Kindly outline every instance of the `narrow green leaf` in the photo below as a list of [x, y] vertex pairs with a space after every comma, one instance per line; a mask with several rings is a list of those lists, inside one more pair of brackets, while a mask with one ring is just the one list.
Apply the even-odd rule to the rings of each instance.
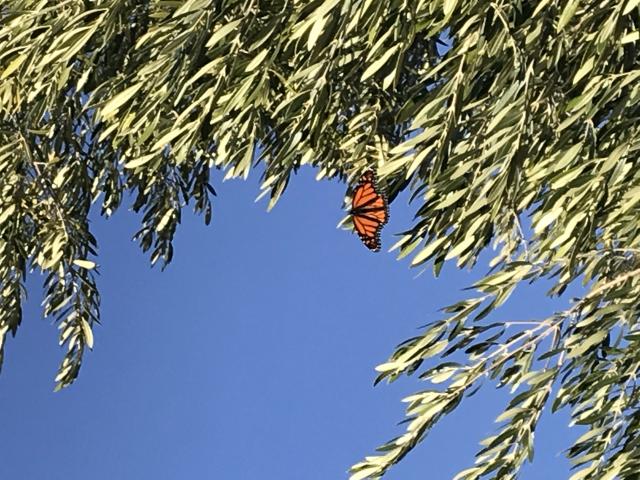
[[569, 0], [565, 6], [562, 12], [558, 21], [557, 27], [557, 31], [563, 30], [566, 25], [570, 22], [574, 15], [579, 5], [579, 0]]
[[90, 270], [95, 268], [96, 266], [97, 265], [93, 262], [85, 259], [76, 259], [72, 262], [76, 265], [82, 268]]
[[243, 19], [239, 19], [234, 21], [233, 21], [226, 24], [216, 30], [206, 44], [206, 48], [212, 48], [225, 37], [239, 26]]
[[83, 334], [85, 341], [87, 346], [91, 349], [93, 348], [93, 344], [94, 342], [92, 330], [88, 322], [84, 319], [82, 319], [81, 326], [82, 326]]
[[361, 82], [367, 79], [373, 75], [384, 66], [387, 62], [400, 48], [400, 44], [396, 44], [386, 52], [377, 60], [371, 64], [369, 66], [363, 73], [361, 77]]
[[0, 75], [0, 80], [4, 80], [8, 77], [19, 68], [26, 59], [28, 55], [24, 53], [19, 55], [4, 69]]
[[443, 5], [443, 12], [446, 19], [450, 18], [456, 7], [458, 3], [458, 0], [444, 0]]
[[626, 3], [625, 7], [622, 12], [622, 15], [626, 15], [636, 8], [637, 8], [640, 3], [640, 0], [628, 0], [627, 5]]
[[250, 72], [254, 70], [261, 65], [264, 60], [270, 51], [267, 49], [265, 49], [257, 55], [247, 66], [245, 70], [246, 72]]
[[581, 67], [574, 76], [572, 84], [574, 85], [577, 83], [589, 73], [593, 68], [595, 61], [595, 56], [591, 56], [585, 61]]
[[113, 97], [106, 103], [102, 107], [100, 110], [100, 114], [103, 119], [107, 119], [113, 117], [117, 113], [118, 109], [131, 99], [135, 94], [139, 91], [143, 84], [142, 83], [138, 83], [124, 90]]

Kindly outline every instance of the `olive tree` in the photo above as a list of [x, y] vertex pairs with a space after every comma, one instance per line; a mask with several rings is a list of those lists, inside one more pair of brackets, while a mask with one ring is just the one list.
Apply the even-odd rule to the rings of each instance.
[[[15, 334], [21, 321], [25, 274], [36, 269], [44, 272], [44, 314], [56, 317], [65, 354], [56, 379], [59, 389], [74, 382], [100, 316], [95, 263], [98, 248], [87, 218], [93, 210], [107, 217], [121, 206], [126, 193], [133, 193], [133, 210], [143, 212], [141, 227], [135, 237], [154, 263], [168, 264], [173, 256], [172, 240], [184, 208], [192, 208], [210, 222], [212, 210], [211, 176], [243, 177], [260, 164], [263, 192], [272, 208], [302, 164], [315, 167], [318, 179], [334, 178], [352, 185], [364, 171], [374, 169], [391, 204], [400, 191], [410, 190], [415, 218], [394, 247], [415, 266], [427, 263], [437, 276], [446, 260], [469, 269], [492, 244], [495, 252], [482, 279], [415, 337], [401, 343], [378, 369], [380, 381], [417, 373], [429, 386], [409, 398], [404, 432], [352, 467], [352, 480], [380, 477], [425, 438], [431, 428], [487, 379], [512, 391], [495, 435], [482, 441], [476, 464], [460, 473], [457, 479], [512, 479], [532, 453], [537, 422], [543, 409], [570, 406], [573, 421], [587, 430], [566, 452], [578, 469], [572, 479], [633, 479], [640, 470], [640, 394], [635, 382], [640, 363], [640, 260], [640, 170], [640, 2], [636, 0], [389, 0], [176, 0], [5, 0], [0, 6], [0, 351], [8, 333]], [[585, 293], [548, 318], [521, 323], [491, 319], [520, 283], [551, 280], [550, 296], [561, 296], [570, 284], [583, 283]]]

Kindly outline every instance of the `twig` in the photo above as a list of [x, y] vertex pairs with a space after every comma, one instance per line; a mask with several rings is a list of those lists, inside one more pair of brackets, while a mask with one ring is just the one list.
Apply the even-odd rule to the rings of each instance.
[[62, 209], [58, 202], [54, 187], [47, 176], [40, 170], [39, 165], [44, 165], [44, 162], [39, 162], [34, 160], [27, 141], [23, 133], [19, 132], [24, 149], [30, 162], [37, 174], [37, 178], [41, 180], [43, 186], [52, 200], [53, 205], [62, 227], [64, 236], [67, 243], [70, 243], [70, 236]]
[[517, 325], [539, 325], [543, 323], [547, 322], [547, 320], [541, 320], [537, 321], [531, 320], [512, 320], [510, 321], [504, 322], [504, 325], [508, 327], [508, 326]]
[[521, 243], [523, 245], [525, 253], [525, 256], [528, 262], [530, 260], [530, 256], [528, 248], [528, 243], [523, 231], [519, 216], [514, 210], [513, 213], [518, 232], [520, 237]]
[[599, 287], [589, 293], [579, 302], [570, 310], [572, 310], [582, 303], [600, 294], [609, 288], [625, 281], [631, 277], [635, 276], [640, 275], [640, 269], [636, 269], [631, 271], [617, 277], [610, 281], [605, 283]]
[[590, 251], [590, 252], [578, 255], [578, 257], [584, 257], [591, 256], [599, 254], [604, 254], [612, 252], [617, 253], [636, 253], [640, 254], [640, 249], [636, 248], [606, 248], [608, 249]]

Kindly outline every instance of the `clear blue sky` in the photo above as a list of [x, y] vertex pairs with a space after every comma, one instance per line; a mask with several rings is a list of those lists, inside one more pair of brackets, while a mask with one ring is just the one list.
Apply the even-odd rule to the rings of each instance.
[[[334, 228], [343, 215], [340, 207], [346, 186], [333, 182], [316, 182], [308, 169], [294, 178], [280, 203], [268, 214], [265, 202], [253, 203], [259, 191], [256, 172], [247, 181], [213, 182], [218, 191], [212, 225], [206, 228], [200, 218], [187, 213], [177, 235], [174, 262], [163, 272], [149, 267], [148, 259], [130, 239], [139, 226], [137, 216], [123, 209], [110, 220], [96, 219], [93, 230], [99, 240], [103, 323], [95, 332], [95, 350], [87, 355], [78, 381], [69, 389], [53, 394], [53, 380], [62, 352], [57, 345], [57, 328], [41, 318], [40, 275], [31, 276], [24, 321], [17, 337], [8, 341], [5, 365], [0, 380], [0, 408], [3, 412], [0, 433], [0, 478], [15, 480], [135, 479], [314, 480], [346, 479], [349, 466], [401, 431], [403, 397], [426, 386], [413, 377], [373, 388], [374, 367], [385, 360], [395, 345], [416, 333], [416, 328], [436, 318], [438, 308], [461, 297], [460, 289], [484, 271], [459, 272], [450, 264], [436, 280], [429, 270], [422, 275], [386, 251], [395, 240], [392, 234], [408, 227], [413, 212], [404, 195], [391, 205], [391, 219], [383, 235], [383, 253], [372, 254], [350, 233]], [[506, 393], [488, 385], [436, 428], [431, 436], [385, 478], [390, 480], [449, 479], [458, 471], [471, 465], [480, 440], [496, 431], [493, 421], [505, 405]], [[545, 417], [537, 434], [536, 461], [521, 475], [523, 480], [568, 478], [569, 464], [561, 453], [581, 432], [567, 429], [567, 413]], [[500, 318], [542, 318], [562, 303], [543, 300], [543, 287], [529, 287], [499, 311]]]

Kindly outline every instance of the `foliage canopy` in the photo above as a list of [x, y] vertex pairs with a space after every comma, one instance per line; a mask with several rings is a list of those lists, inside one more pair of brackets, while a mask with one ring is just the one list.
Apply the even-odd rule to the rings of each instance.
[[[430, 261], [437, 275], [446, 260], [455, 259], [459, 267], [472, 267], [490, 242], [497, 248], [490, 273], [470, 288], [477, 293], [449, 307], [419, 335], [402, 343], [378, 370], [382, 381], [421, 370], [420, 379], [437, 384], [408, 398], [406, 431], [352, 468], [352, 480], [380, 477], [421, 441], [432, 426], [489, 377], [513, 392], [496, 435], [484, 440], [475, 465], [460, 473], [458, 479], [513, 478], [533, 451], [534, 431], [542, 409], [571, 406], [573, 422], [589, 430], [566, 451], [578, 469], [572, 480], [634, 478], [640, 470], [637, 373], [640, 366], [638, 226], [640, 202], [640, 174], [637, 169], [640, 146], [640, 1], [516, 0], [371, 0], [81, 1], [11, 0], [0, 5], [0, 351], [8, 331], [14, 334], [20, 323], [25, 273], [36, 268], [46, 273], [44, 314], [56, 316], [67, 350], [56, 379], [60, 388], [76, 379], [85, 348], [93, 346], [92, 325], [99, 320], [99, 298], [95, 278], [96, 243], [87, 220], [93, 204], [107, 217], [119, 207], [126, 192], [134, 193], [133, 210], [144, 212], [137, 238], [154, 263], [171, 261], [173, 235], [188, 202], [209, 221], [212, 213], [210, 175], [245, 176], [257, 162], [264, 167], [263, 189], [273, 207], [293, 174], [304, 163], [318, 168], [318, 178], [337, 177], [352, 183], [367, 168], [375, 168], [391, 199], [410, 188], [417, 215], [396, 246], [401, 258], [412, 254], [412, 266]], [[527, 324], [488, 321], [493, 310], [505, 302], [518, 283], [552, 279], [551, 295], [559, 295], [572, 283], [582, 281], [587, 292], [567, 309]]]

